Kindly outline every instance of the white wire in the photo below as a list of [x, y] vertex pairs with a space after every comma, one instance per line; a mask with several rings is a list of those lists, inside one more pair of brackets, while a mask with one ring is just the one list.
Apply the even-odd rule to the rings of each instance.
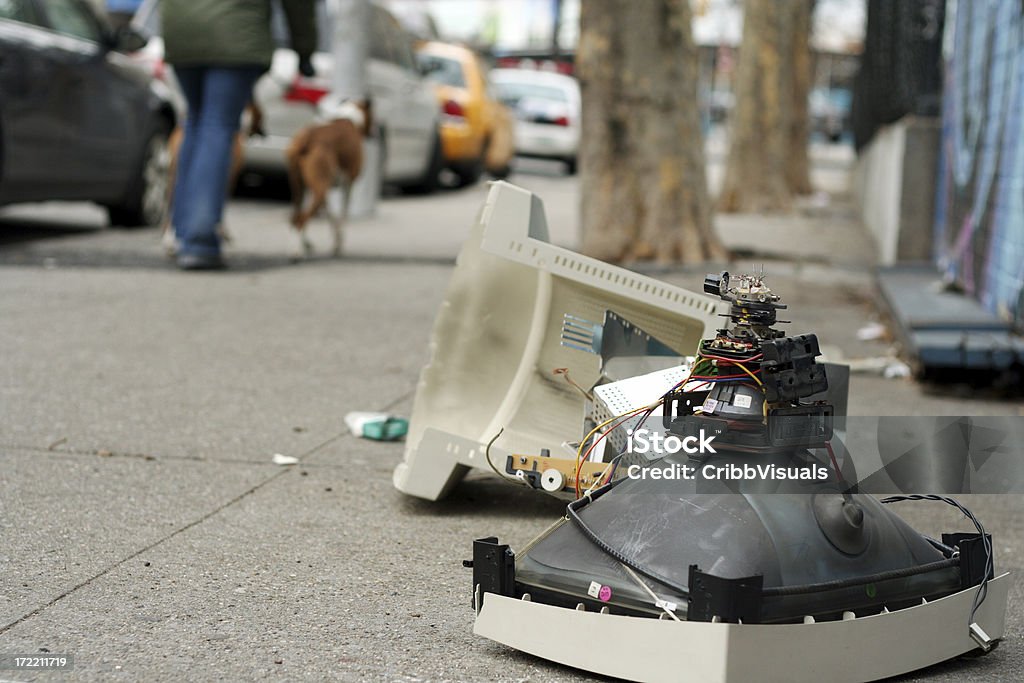
[[681, 619], [672, 611], [663, 605], [663, 602], [643, 580], [627, 565], [620, 562], [621, 566], [652, 599], [656, 607], [659, 607], [675, 621], [681, 621]]

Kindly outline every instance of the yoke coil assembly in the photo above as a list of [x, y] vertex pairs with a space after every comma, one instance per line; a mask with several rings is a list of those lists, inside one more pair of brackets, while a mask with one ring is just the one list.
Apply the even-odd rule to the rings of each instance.
[[[663, 420], [666, 428], [681, 437], [696, 436], [702, 431], [714, 433], [718, 441], [743, 450], [767, 450], [825, 444], [832, 438], [833, 405], [827, 400], [828, 381], [825, 368], [814, 360], [820, 353], [817, 336], [812, 334], [788, 337], [774, 325], [789, 322], [777, 320], [777, 311], [787, 307], [765, 282], [763, 276], [745, 275], [731, 279], [728, 271], [705, 277], [704, 290], [731, 303], [727, 326], [718, 330], [716, 337], [700, 341], [696, 361], [688, 383], [668, 396]], [[700, 406], [689, 412], [684, 409], [689, 406]]]

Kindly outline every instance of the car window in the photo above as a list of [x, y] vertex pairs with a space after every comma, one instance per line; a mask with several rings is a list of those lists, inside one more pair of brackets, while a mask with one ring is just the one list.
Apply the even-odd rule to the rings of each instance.
[[45, 5], [49, 26], [54, 30], [63, 34], [96, 42], [100, 42], [101, 36], [99, 26], [95, 19], [78, 0], [47, 0]]
[[497, 96], [503, 103], [514, 106], [523, 98], [540, 99], [564, 103], [568, 103], [568, 97], [565, 91], [556, 87], [528, 83], [514, 82], [504, 82], [498, 81], [493, 83]]
[[384, 19], [392, 54], [392, 61], [405, 70], [413, 72], [417, 71], [411, 36], [402, 27], [393, 15], [384, 12]]
[[7, 19], [27, 23], [37, 23], [30, 0], [0, 0], [0, 19]]
[[391, 63], [409, 71], [416, 71], [416, 63], [412, 48], [412, 39], [391, 14], [377, 5], [371, 5], [371, 30], [369, 52], [371, 58]]
[[417, 58], [420, 65], [428, 79], [442, 84], [461, 88], [466, 86], [466, 80], [462, 64], [456, 60], [420, 53]]
[[373, 59], [390, 62], [394, 61], [388, 37], [387, 28], [385, 22], [385, 12], [372, 5], [371, 10], [369, 50], [369, 56]]
[[[328, 11], [326, 3], [322, 0], [317, 2], [315, 8], [318, 38], [318, 43], [317, 50], [321, 52], [332, 52], [333, 48], [334, 27], [333, 18]], [[282, 11], [281, 16], [282, 25], [286, 25]], [[279, 7], [276, 3], [274, 6]]]

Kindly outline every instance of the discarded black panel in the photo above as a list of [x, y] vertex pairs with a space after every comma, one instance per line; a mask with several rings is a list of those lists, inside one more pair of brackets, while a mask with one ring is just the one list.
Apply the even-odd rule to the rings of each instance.
[[[994, 578], [992, 568], [989, 564], [990, 558], [985, 549], [985, 542], [979, 533], [944, 533], [941, 537], [943, 544], [958, 547], [959, 551], [961, 584], [964, 589], [980, 584], [984, 580]], [[991, 548], [991, 534], [986, 534], [989, 547]]]
[[475, 540], [473, 544], [473, 559], [463, 565], [473, 567], [473, 578], [474, 594], [479, 590], [481, 605], [474, 605], [477, 609], [481, 608], [484, 593], [491, 593], [504, 596], [513, 596], [514, 592], [515, 562], [515, 556], [507, 544], [498, 544], [498, 537], [489, 537]]
[[828, 383], [824, 367], [816, 363], [815, 357], [820, 355], [817, 337], [813, 333], [794, 337], [789, 337], [773, 340], [763, 341], [761, 347], [764, 356], [761, 362], [762, 380], [765, 390], [766, 397], [769, 402], [794, 401], [827, 390]]
[[773, 409], [769, 413], [769, 444], [774, 447], [815, 446], [831, 440], [833, 433], [833, 406], [826, 404]]
[[763, 577], [759, 575], [734, 579], [727, 579], [704, 573], [699, 570], [697, 565], [690, 565], [688, 585], [689, 590], [687, 616], [687, 621], [702, 621], [709, 622], [716, 617], [719, 621], [733, 623], [760, 623]]

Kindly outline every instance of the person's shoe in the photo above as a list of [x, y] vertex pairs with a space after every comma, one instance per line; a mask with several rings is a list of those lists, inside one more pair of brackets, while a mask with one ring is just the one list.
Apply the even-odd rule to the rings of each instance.
[[179, 269], [188, 271], [203, 270], [220, 270], [227, 267], [221, 255], [179, 254], [176, 259], [177, 265]]

